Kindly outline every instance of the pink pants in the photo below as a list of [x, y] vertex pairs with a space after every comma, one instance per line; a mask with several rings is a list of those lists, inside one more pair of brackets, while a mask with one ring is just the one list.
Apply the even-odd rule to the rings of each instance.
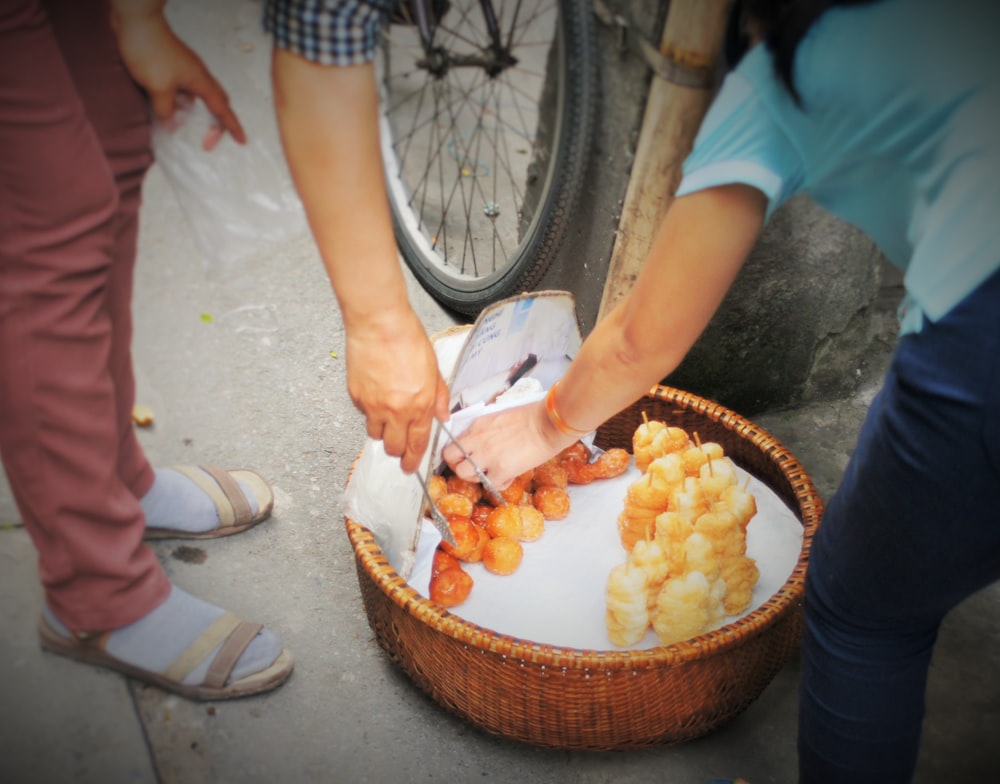
[[149, 120], [145, 99], [120, 62], [110, 28], [107, 0], [0, 0], [0, 454], [24, 524], [36, 547], [47, 604], [68, 627], [82, 632], [117, 628], [143, 616], [166, 598], [170, 584], [154, 554], [143, 542], [144, 518], [138, 501], [153, 483], [153, 472], [137, 440], [130, 417], [134, 398], [134, 380], [130, 355], [132, 286], [142, 180], [151, 161]]

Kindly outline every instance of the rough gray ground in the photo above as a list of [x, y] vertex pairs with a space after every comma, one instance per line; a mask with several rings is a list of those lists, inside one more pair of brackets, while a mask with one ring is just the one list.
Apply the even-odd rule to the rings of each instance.
[[[228, 703], [196, 704], [39, 650], [34, 628], [42, 603], [33, 548], [6, 490], [0, 492], [0, 589], [3, 636], [0, 642], [0, 780], [15, 782], [351, 782], [374, 781], [702, 782], [741, 775], [755, 784], [792, 782], [794, 778], [798, 663], [791, 661], [746, 713], [704, 739], [674, 747], [624, 753], [550, 752], [484, 735], [440, 708], [412, 686], [375, 644], [360, 601], [353, 554], [344, 532], [340, 496], [365, 432], [345, 394], [342, 339], [338, 311], [311, 241], [304, 236], [231, 270], [206, 270], [163, 173], [154, 169], [148, 179], [135, 306], [139, 398], [157, 413], [154, 427], [140, 431], [142, 442], [156, 465], [202, 461], [257, 467], [273, 481], [278, 501], [271, 521], [238, 537], [197, 543], [161, 542], [154, 546], [174, 581], [188, 590], [276, 629], [297, 656], [293, 679], [273, 694]], [[933, 663], [918, 783], [994, 780], [999, 758], [994, 737], [1000, 699], [1000, 594], [994, 587], [971, 599], [948, 619]], [[885, 358], [873, 355], [859, 395], [753, 417], [797, 455], [825, 498], [836, 488]], [[205, 7], [183, 3], [178, 19], [194, 32], [193, 41], [221, 52], [237, 103], [260, 101], [266, 73], [256, 21], [257, 2], [234, 0]], [[452, 320], [414, 284], [411, 296], [430, 332], [448, 326]]]

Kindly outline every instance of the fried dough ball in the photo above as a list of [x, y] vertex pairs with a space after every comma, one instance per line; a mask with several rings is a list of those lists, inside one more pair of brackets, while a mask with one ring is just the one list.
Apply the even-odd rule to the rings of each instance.
[[568, 483], [568, 477], [566, 469], [558, 462], [553, 460], [542, 464], [535, 469], [533, 480], [533, 485], [535, 489], [546, 486], [551, 486], [563, 488], [567, 487]]
[[759, 570], [754, 559], [743, 556], [725, 559], [720, 572], [720, 577], [726, 585], [726, 592], [723, 603], [726, 614], [731, 615], [738, 615], [750, 607], [752, 592], [760, 576]]
[[582, 441], [578, 441], [560, 452], [557, 457], [558, 461], [563, 464], [567, 462], [580, 462], [589, 463], [591, 455], [587, 446]]
[[483, 542], [480, 535], [481, 529], [473, 524], [469, 517], [448, 517], [448, 522], [455, 540], [456, 544], [452, 545], [442, 540], [439, 546], [449, 554], [462, 561], [477, 561], [481, 559], [483, 550]]
[[525, 488], [530, 488], [534, 479], [535, 469], [529, 469], [517, 477]]
[[640, 471], [645, 471], [649, 464], [655, 457], [652, 453], [652, 445], [658, 433], [665, 431], [667, 426], [664, 422], [647, 420], [633, 432], [633, 453], [636, 464]]
[[[714, 587], [705, 575], [696, 570], [680, 577], [672, 577], [666, 580], [658, 595], [652, 625], [661, 644], [669, 644], [692, 638], [706, 631], [711, 623], [721, 617], [721, 598], [718, 587]], [[725, 584], [720, 580], [723, 589]]]
[[440, 498], [448, 492], [447, 481], [442, 475], [433, 474], [428, 481], [428, 494], [432, 500], [436, 502]]
[[436, 504], [439, 510], [446, 518], [457, 517], [462, 517], [467, 518], [471, 516], [473, 508], [473, 501], [465, 495], [450, 492], [446, 493], [436, 500]]
[[595, 464], [579, 460], [566, 460], [562, 464], [566, 472], [569, 483], [578, 485], [589, 484], [598, 478], [598, 472]]
[[489, 540], [484, 549], [482, 560], [485, 567], [491, 572], [498, 575], [511, 575], [519, 566], [523, 557], [523, 547], [518, 540], [507, 537], [501, 536]]
[[608, 576], [606, 584], [606, 608], [605, 621], [609, 639], [615, 644], [621, 646], [632, 645], [642, 639], [648, 629], [650, 621], [647, 599], [648, 576], [644, 569], [631, 567], [626, 563], [614, 566]]
[[465, 601], [468, 597], [473, 586], [473, 578], [459, 566], [444, 570], [431, 578], [429, 586], [429, 593], [432, 600], [446, 607], [453, 607]]
[[552, 486], [546, 486], [537, 489], [533, 495], [532, 503], [543, 515], [546, 520], [559, 520], [565, 518], [570, 512], [570, 498], [565, 489]]
[[629, 453], [625, 450], [620, 448], [611, 448], [601, 454], [593, 464], [597, 474], [596, 478], [601, 479], [609, 479], [621, 475], [627, 470], [631, 460]]
[[456, 493], [468, 497], [474, 504], [483, 498], [483, 490], [482, 485], [477, 482], [471, 482], [463, 479], [456, 475], [452, 475], [447, 478], [447, 489], [449, 493]]
[[532, 505], [528, 504], [518, 507], [521, 514], [521, 529], [520, 540], [524, 542], [529, 542], [537, 540], [544, 532], [545, 528], [545, 519], [543, 514]]
[[496, 507], [493, 506], [487, 503], [478, 503], [473, 506], [472, 514], [469, 516], [473, 523], [480, 527], [485, 527], [488, 516]]
[[514, 539], [519, 539], [522, 532], [522, 521], [520, 507], [513, 504], [506, 504], [492, 509], [486, 520], [485, 530], [490, 537], [508, 537]]
[[519, 504], [524, 493], [525, 489], [525, 485], [519, 478], [515, 478], [507, 488], [498, 491], [506, 504]]
[[432, 560], [431, 577], [447, 569], [460, 566], [458, 559], [444, 550], [439, 546], [435, 551]]

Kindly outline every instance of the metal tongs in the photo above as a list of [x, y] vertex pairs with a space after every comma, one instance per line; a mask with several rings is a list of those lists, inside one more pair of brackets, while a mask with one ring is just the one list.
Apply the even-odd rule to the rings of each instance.
[[[456, 445], [466, 461], [471, 465], [484, 489], [496, 505], [504, 505], [506, 501], [482, 469], [474, 462], [469, 454], [451, 433], [445, 424], [441, 422], [441, 428], [451, 441]], [[448, 521], [440, 511], [431, 496], [426, 483], [419, 474], [415, 474], [420, 484], [429, 507], [431, 519], [444, 541], [453, 546], [457, 546]]]

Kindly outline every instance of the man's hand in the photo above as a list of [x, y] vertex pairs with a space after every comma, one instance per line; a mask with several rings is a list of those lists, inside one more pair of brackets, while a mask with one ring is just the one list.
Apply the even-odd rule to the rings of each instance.
[[347, 350], [348, 391], [353, 402], [366, 417], [367, 434], [372, 438], [382, 440], [387, 454], [401, 458], [401, 468], [408, 473], [417, 470], [429, 443], [431, 426], [434, 418], [443, 421], [448, 418], [449, 392], [438, 368], [436, 355], [419, 321], [411, 312], [401, 314], [403, 322], [390, 324], [373, 319], [372, 323], [362, 323], [347, 332]]
[[163, 15], [164, 0], [112, 0], [111, 21], [122, 59], [131, 76], [148, 93], [154, 114], [161, 120], [170, 119], [178, 107], [178, 100], [181, 95], [193, 96], [201, 99], [220, 125], [206, 135], [203, 145], [206, 150], [212, 150], [226, 130], [242, 145], [246, 140], [244, 131], [230, 104], [228, 95], [198, 56], [176, 36]]

